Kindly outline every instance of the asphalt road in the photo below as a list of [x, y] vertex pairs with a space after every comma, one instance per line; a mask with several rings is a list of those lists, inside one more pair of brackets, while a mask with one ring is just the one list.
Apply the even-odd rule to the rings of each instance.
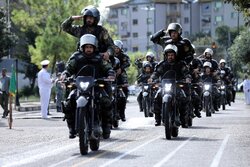
[[112, 130], [111, 138], [106, 140], [101, 140], [100, 149], [94, 152], [90, 151], [88, 155], [82, 156], [79, 151], [78, 137], [72, 140], [68, 139], [68, 131], [66, 126], [66, 122], [62, 122], [62, 114], [51, 111], [50, 119], [40, 119], [39, 111], [14, 113], [13, 129], [9, 129], [7, 125], [7, 119], [0, 119], [0, 166], [51, 167], [67, 167], [71, 166], [76, 167], [109, 167], [173, 167], [246, 167], [250, 166], [250, 106], [245, 105], [242, 100], [238, 100], [225, 110], [217, 112], [210, 117], [206, 117], [204, 112], [201, 119], [195, 118], [192, 127], [186, 129], [180, 128], [179, 136], [170, 140], [165, 140], [164, 130], [164, 126], [154, 127], [154, 118], [144, 118], [143, 113], [140, 113], [135, 98], [131, 98], [126, 110], [127, 118], [127, 122], [121, 122], [119, 128]]

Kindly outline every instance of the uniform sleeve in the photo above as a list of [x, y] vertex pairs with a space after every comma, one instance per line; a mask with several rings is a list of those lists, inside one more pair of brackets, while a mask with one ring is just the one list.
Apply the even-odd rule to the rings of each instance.
[[73, 54], [69, 59], [66, 64], [65, 71], [64, 70], [63, 74], [66, 74], [67, 77], [69, 77], [75, 74], [76, 74], [76, 64], [75, 55]]
[[114, 44], [113, 40], [110, 36], [107, 30], [107, 28], [106, 30], [103, 26], [102, 28], [102, 32], [101, 30], [99, 41], [100, 39], [99, 43], [100, 43], [104, 46], [98, 46], [103, 49], [100, 49], [101, 52], [105, 52], [105, 50], [103, 48], [107, 49], [107, 53], [108, 51], [109, 55], [113, 55], [114, 53]]
[[128, 55], [124, 54], [122, 66], [121, 67], [123, 70], [129, 67], [130, 65], [130, 59]]
[[62, 30], [73, 36], [80, 38], [81, 36], [81, 26], [77, 25], [72, 25], [72, 24], [74, 20], [73, 21], [72, 17], [70, 17], [64, 21], [61, 25]]
[[184, 43], [184, 49], [186, 54], [185, 58], [185, 62], [188, 64], [190, 64], [193, 59], [194, 59], [194, 55], [195, 51], [192, 45], [191, 46], [191, 42], [187, 39], [185, 38], [183, 39]]

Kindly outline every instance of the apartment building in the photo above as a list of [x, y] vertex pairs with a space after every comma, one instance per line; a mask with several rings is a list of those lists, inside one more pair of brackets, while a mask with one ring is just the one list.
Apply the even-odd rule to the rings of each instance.
[[187, 37], [191, 34], [195, 34], [200, 32], [205, 33], [215, 38], [215, 29], [221, 25], [226, 25], [232, 27], [236, 27], [244, 24], [244, 22], [242, 14], [238, 13], [231, 4], [224, 4], [222, 0], [128, 0], [128, 1], [109, 6], [108, 23], [117, 25], [118, 30], [117, 32], [123, 42], [126, 49], [132, 52], [139, 51], [146, 52], [148, 49], [155, 50], [158, 54], [161, 49], [158, 45], [154, 45], [149, 39], [150, 35], [158, 31], [167, 27], [170, 22], [179, 22], [183, 28], [183, 36]]

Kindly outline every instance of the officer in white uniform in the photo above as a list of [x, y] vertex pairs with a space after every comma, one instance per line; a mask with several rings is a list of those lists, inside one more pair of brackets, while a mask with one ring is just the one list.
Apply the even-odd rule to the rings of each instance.
[[53, 86], [53, 79], [51, 79], [50, 75], [47, 70], [48, 66], [50, 62], [49, 60], [44, 60], [41, 62], [42, 68], [38, 74], [38, 84], [40, 97], [41, 107], [41, 115], [44, 119], [48, 118], [47, 113], [48, 115], [49, 98], [50, 99], [52, 84]]

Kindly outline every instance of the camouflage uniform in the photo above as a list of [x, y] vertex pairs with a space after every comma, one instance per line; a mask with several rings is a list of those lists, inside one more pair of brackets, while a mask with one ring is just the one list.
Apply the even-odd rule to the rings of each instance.
[[95, 35], [98, 41], [98, 51], [102, 53], [107, 51], [111, 56], [113, 53], [113, 45], [114, 45], [113, 41], [108, 32], [105, 28], [99, 25], [94, 26], [90, 27], [85, 25], [74, 25], [72, 24], [74, 20], [73, 21], [72, 17], [70, 17], [64, 21], [61, 26], [62, 26], [63, 31], [64, 31], [74, 36], [79, 38], [83, 35], [86, 34], [91, 34]]

